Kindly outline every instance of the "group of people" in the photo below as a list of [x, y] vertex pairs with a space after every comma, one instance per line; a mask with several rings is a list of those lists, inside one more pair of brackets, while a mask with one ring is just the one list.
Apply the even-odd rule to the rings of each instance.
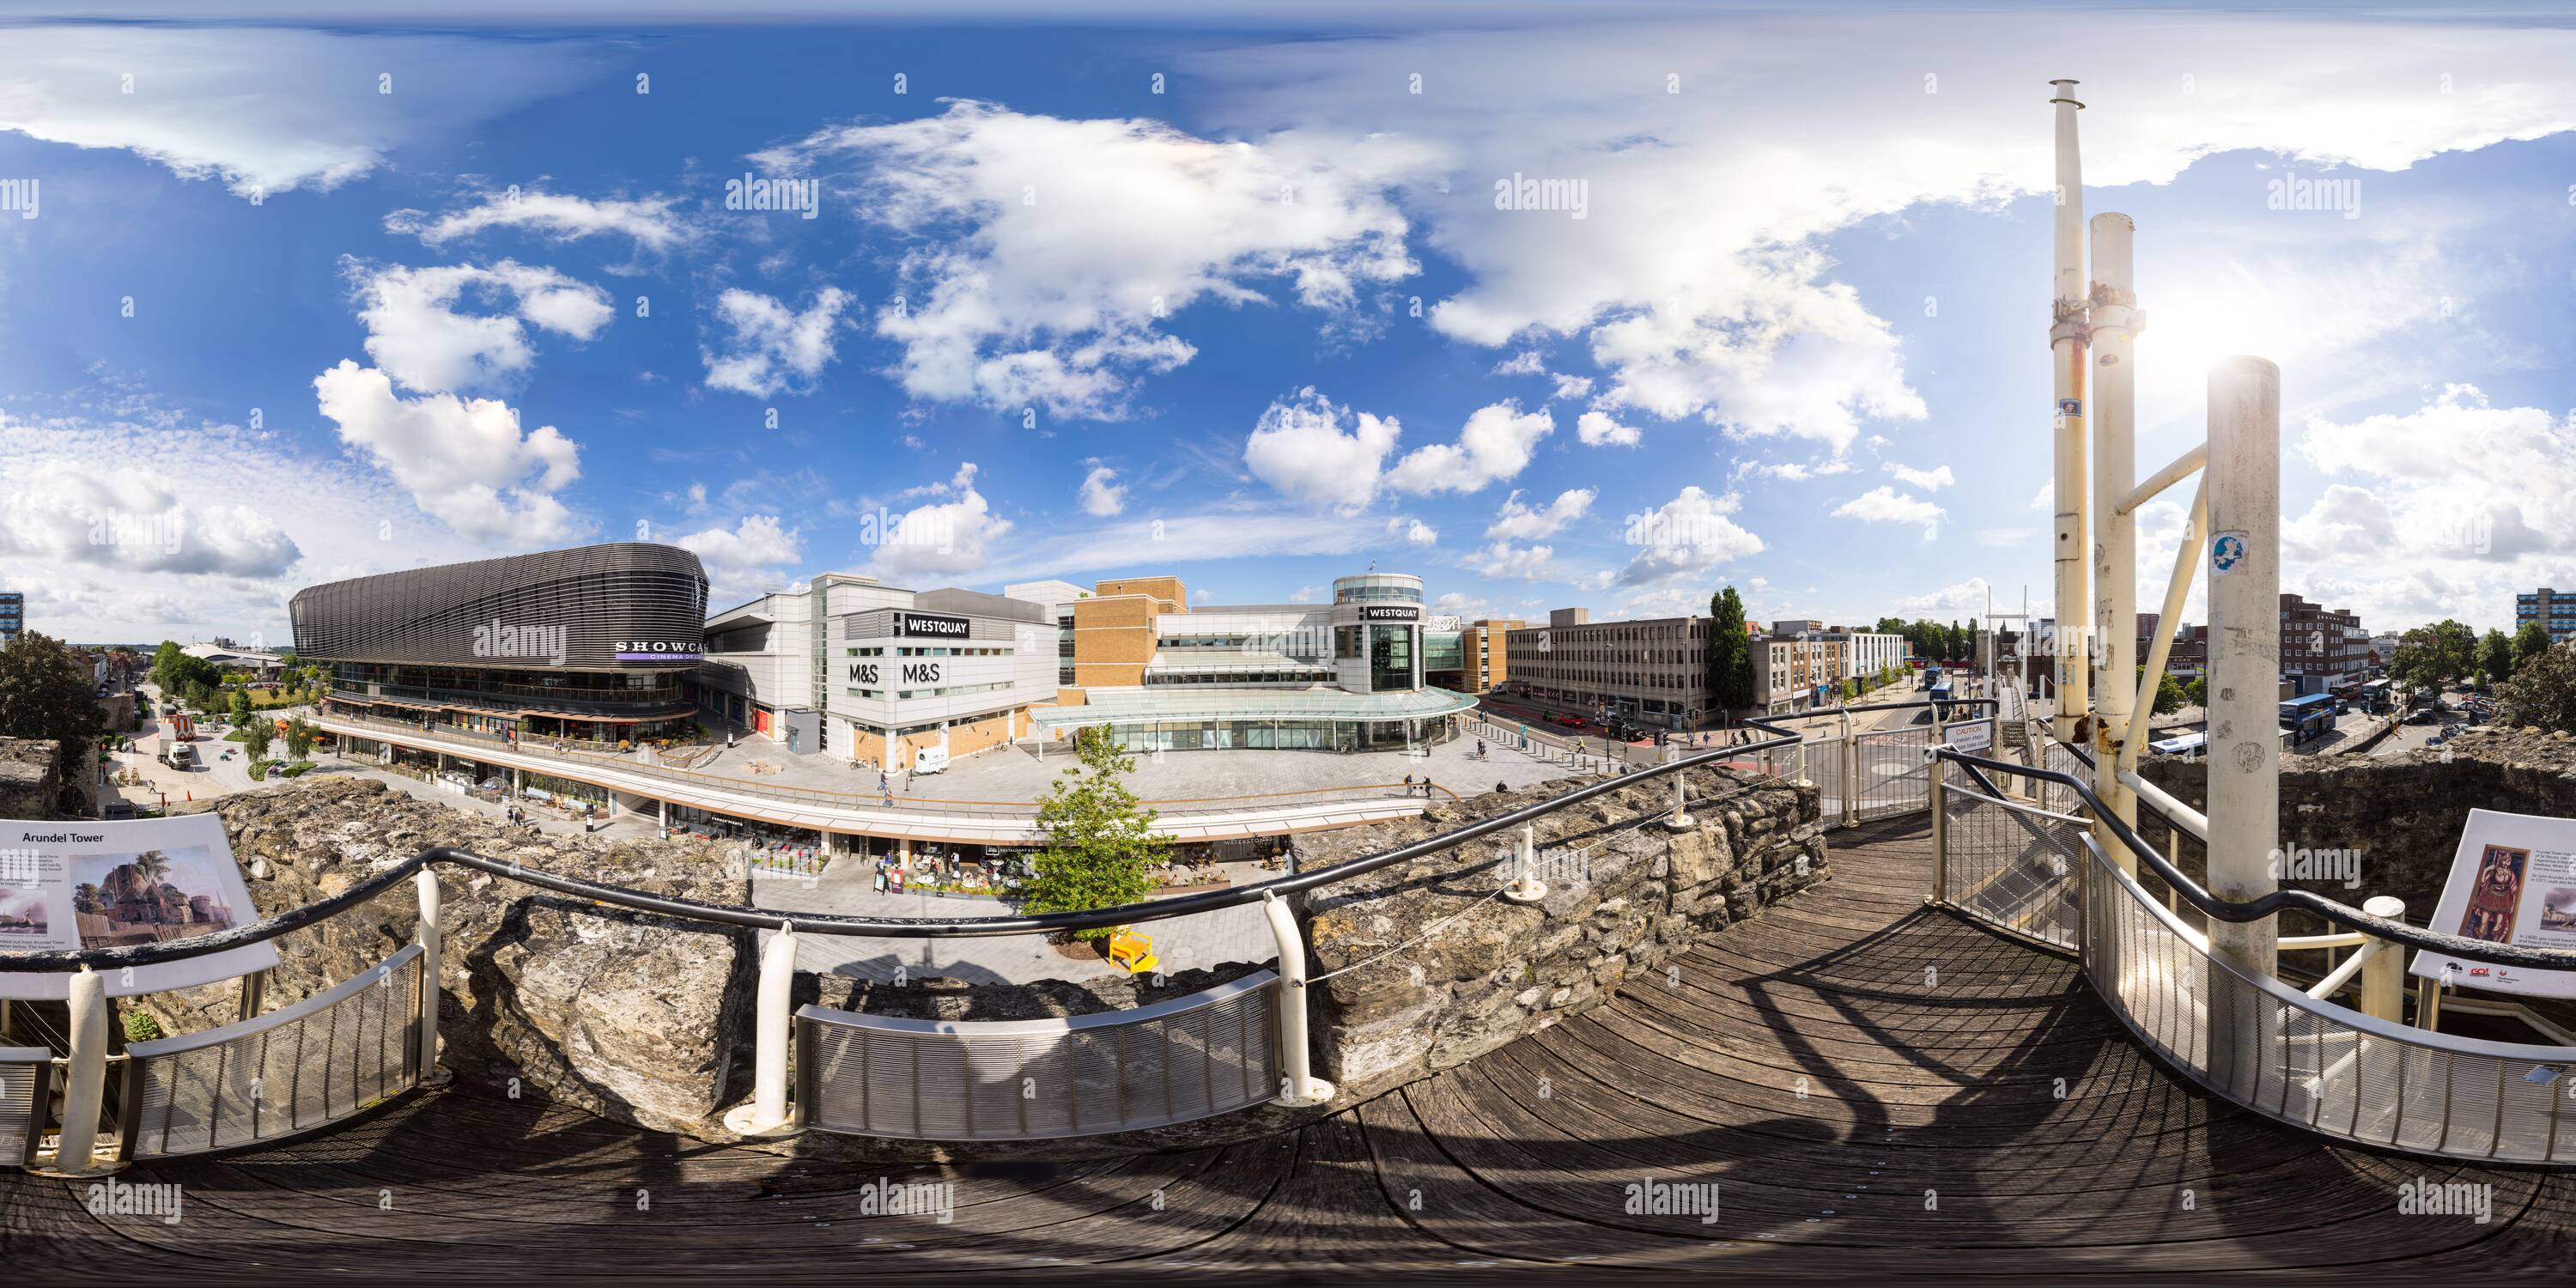
[[1405, 793], [1409, 797], [1418, 794], [1427, 799], [1433, 795], [1433, 782], [1427, 774], [1418, 779], [1409, 773], [1404, 779]]

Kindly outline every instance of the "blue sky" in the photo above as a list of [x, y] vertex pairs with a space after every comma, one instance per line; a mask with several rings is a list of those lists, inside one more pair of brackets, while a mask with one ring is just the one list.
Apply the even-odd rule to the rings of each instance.
[[[78, 640], [282, 638], [295, 587], [365, 572], [637, 535], [698, 549], [724, 603], [835, 568], [916, 586], [1176, 572], [1212, 603], [1300, 599], [1367, 565], [1418, 572], [1448, 612], [1520, 616], [1580, 603], [1600, 618], [1688, 612], [1734, 583], [1759, 617], [1967, 616], [2024, 592], [2046, 613], [2048, 77], [2083, 79], [2089, 208], [2138, 219], [2142, 475], [2198, 439], [2206, 362], [2253, 351], [2284, 367], [2285, 585], [2394, 629], [2442, 616], [2508, 626], [2513, 588], [2576, 583], [2568, 307], [2576, 197], [2576, 34], [2552, 18], [2458, 22], [2284, 13], [1831, 12], [1636, 6], [1556, 27], [1544, 8], [1463, 5], [1406, 11], [1266, 9], [1214, 28], [1169, 5], [1067, 28], [876, 9], [864, 20], [609, 28], [572, 9], [551, 25], [19, 24], [0, 67], [1, 194], [0, 251], [0, 584], [29, 592], [31, 624]], [[2144, 513], [2139, 596], [2153, 606], [2187, 496]], [[727, 198], [745, 178], [812, 194], [813, 216]], [[1567, 180], [1553, 209], [1497, 209], [1512, 178]], [[2334, 183], [2346, 210], [2279, 209], [2282, 180]]]

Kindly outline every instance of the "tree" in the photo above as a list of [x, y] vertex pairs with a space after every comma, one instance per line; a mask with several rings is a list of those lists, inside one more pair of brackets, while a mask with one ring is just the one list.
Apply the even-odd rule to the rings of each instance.
[[2468, 626], [2455, 620], [2447, 619], [2433, 625], [2410, 629], [2403, 634], [2389, 671], [2392, 679], [2411, 688], [2437, 691], [2467, 676], [2476, 666], [2477, 638]]
[[[2182, 709], [2189, 702], [2184, 685], [2168, 672], [2160, 677], [2153, 699], [2150, 714], [2168, 714]], [[2141, 666], [2136, 671], [2138, 686], [2144, 687], [2145, 668]]]
[[[1127, 905], [1141, 901], [1151, 890], [1149, 867], [1163, 856], [1169, 842], [1151, 831], [1156, 811], [1144, 807], [1122, 781], [1134, 762], [1119, 752], [1105, 729], [1084, 728], [1076, 736], [1080, 765], [1069, 769], [1039, 802], [1037, 822], [1046, 842], [1032, 863], [1034, 871], [1022, 909], [1026, 913], [1068, 912]], [[1097, 941], [1113, 933], [1109, 927], [1076, 932], [1076, 938]]]
[[1733, 586], [1727, 586], [1711, 599], [1712, 626], [1707, 648], [1707, 682], [1713, 704], [1732, 712], [1749, 711], [1757, 705], [1752, 651], [1754, 642], [1748, 637], [1742, 600]]
[[2498, 723], [2509, 726], [2537, 726], [2549, 732], [2576, 732], [2576, 642], [2552, 646], [2519, 669], [2496, 692]]
[[2194, 678], [2182, 687], [2186, 705], [2207, 708], [2207, 684], [2205, 676]]
[[286, 732], [287, 743], [290, 759], [294, 761], [303, 761], [307, 759], [318, 736], [318, 731], [300, 715], [291, 719]]
[[2513, 648], [2514, 658], [2512, 670], [2517, 672], [2534, 658], [2549, 650], [2551, 642], [2547, 629], [2537, 620], [2523, 624], [2513, 637]]
[[261, 717], [250, 721], [244, 728], [244, 745], [251, 760], [255, 763], [265, 758], [274, 739], [274, 727], [271, 720]]
[[58, 741], [57, 760], [66, 800], [79, 798], [97, 735], [102, 731], [102, 717], [90, 672], [72, 659], [57, 639], [29, 630], [0, 649], [0, 736]]
[[2478, 652], [2478, 669], [2484, 672], [2490, 683], [2500, 683], [2511, 677], [2515, 669], [2515, 655], [2513, 641], [2500, 630], [2491, 628], [2481, 640]]
[[188, 655], [175, 642], [165, 641], [156, 651], [151, 677], [164, 693], [175, 695], [183, 691], [213, 689], [221, 684], [221, 671], [209, 661]]
[[238, 727], [248, 724], [251, 720], [254, 706], [247, 688], [233, 690], [230, 699], [230, 710], [231, 722]]

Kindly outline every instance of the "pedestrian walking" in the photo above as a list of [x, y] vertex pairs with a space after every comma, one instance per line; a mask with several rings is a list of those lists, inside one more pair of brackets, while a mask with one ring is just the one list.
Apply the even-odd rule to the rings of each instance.
[[1404, 793], [1408, 798], [1414, 794], [1415, 781], [1414, 776], [1408, 773], [1403, 780]]
[[1431, 778], [1426, 774], [1421, 781], [1422, 795], [1427, 800], [1432, 798], [1433, 786]]

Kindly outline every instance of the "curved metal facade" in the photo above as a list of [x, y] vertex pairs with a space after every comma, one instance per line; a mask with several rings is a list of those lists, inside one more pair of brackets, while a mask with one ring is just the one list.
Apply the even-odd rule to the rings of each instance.
[[683, 548], [645, 543], [614, 543], [375, 575], [304, 588], [290, 602], [296, 651], [301, 659], [572, 671], [687, 670], [699, 664], [709, 585], [699, 558]]

